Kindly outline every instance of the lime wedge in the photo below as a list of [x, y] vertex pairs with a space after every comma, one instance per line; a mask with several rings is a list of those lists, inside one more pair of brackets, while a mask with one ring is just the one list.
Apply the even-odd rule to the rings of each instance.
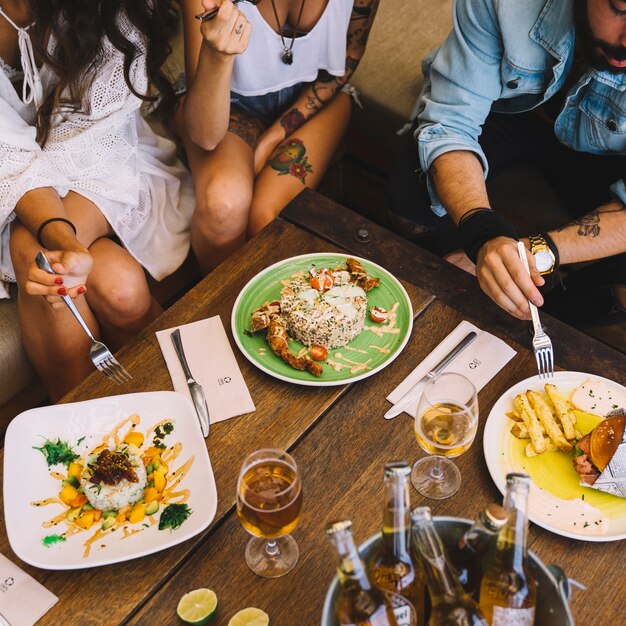
[[228, 623], [228, 626], [268, 626], [269, 622], [269, 616], [263, 611], [257, 608], [249, 607], [240, 611], [233, 616]]
[[200, 588], [183, 595], [178, 604], [177, 609], [177, 614], [180, 619], [189, 624], [200, 625], [205, 624], [212, 618], [216, 611], [218, 602], [216, 594], [212, 590], [204, 588]]

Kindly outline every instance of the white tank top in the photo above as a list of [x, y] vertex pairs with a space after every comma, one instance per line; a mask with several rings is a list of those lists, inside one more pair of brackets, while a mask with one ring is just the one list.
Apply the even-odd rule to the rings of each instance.
[[[332, 75], [341, 77], [345, 72], [347, 33], [354, 0], [330, 0], [317, 23], [310, 32], [295, 39], [293, 47], [293, 64], [287, 65], [282, 62], [283, 46], [280, 37], [265, 20], [254, 5], [239, 3], [237, 8], [245, 14], [253, 29], [248, 47], [245, 52], [236, 58], [231, 81], [231, 91], [246, 96], [254, 96], [274, 92], [301, 82], [313, 82], [321, 69]], [[291, 37], [285, 37], [285, 42], [288, 48], [291, 42]]]

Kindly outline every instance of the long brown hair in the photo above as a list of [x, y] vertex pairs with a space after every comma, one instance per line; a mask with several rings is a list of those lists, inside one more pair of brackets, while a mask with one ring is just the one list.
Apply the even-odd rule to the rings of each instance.
[[[112, 45], [124, 55], [124, 72], [126, 83], [133, 94], [144, 101], [155, 101], [158, 97], [154, 92], [158, 92], [167, 109], [171, 110], [175, 97], [171, 84], [163, 71], [163, 65], [171, 50], [168, 43], [170, 0], [28, 0], [34, 25], [33, 42], [37, 52], [51, 68], [59, 79], [55, 89], [47, 95], [37, 113], [37, 137], [42, 146], [46, 142], [50, 129], [52, 115], [61, 109], [89, 114], [87, 95], [103, 57], [103, 38], [108, 38]], [[152, 88], [151, 93], [139, 93], [132, 84], [130, 77], [131, 64], [141, 51], [120, 31], [119, 18], [123, 13], [145, 38], [147, 47], [147, 66], [148, 80]], [[49, 53], [46, 44], [49, 36], [53, 37], [56, 45]]]

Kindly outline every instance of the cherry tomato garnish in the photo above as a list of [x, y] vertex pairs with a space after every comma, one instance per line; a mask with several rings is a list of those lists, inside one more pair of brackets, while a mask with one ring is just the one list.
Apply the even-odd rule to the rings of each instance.
[[388, 319], [388, 312], [384, 309], [380, 307], [374, 307], [370, 309], [370, 317], [374, 322], [378, 323], [382, 323]]
[[311, 277], [310, 282], [311, 287], [319, 291], [326, 291], [333, 287], [334, 283], [334, 279], [331, 273], [326, 269], [322, 269], [317, 275]]
[[322, 346], [314, 345], [310, 349], [311, 358], [316, 361], [322, 361], [326, 359], [328, 352], [326, 348]]

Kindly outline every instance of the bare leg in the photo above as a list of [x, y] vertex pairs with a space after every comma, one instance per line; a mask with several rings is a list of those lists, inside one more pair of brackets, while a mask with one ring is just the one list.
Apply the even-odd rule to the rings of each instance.
[[[18, 284], [18, 306], [23, 342], [28, 355], [45, 386], [51, 400], [56, 401], [78, 384], [93, 371], [94, 367], [89, 357], [89, 340], [65, 306], [54, 310], [42, 296], [29, 296], [24, 289], [27, 267], [31, 263], [40, 247], [31, 233], [20, 224], [16, 224], [11, 230], [11, 254]], [[144, 292], [136, 288], [139, 265], [132, 259], [132, 271], [127, 259], [128, 254], [108, 239], [101, 239], [112, 232], [103, 215], [93, 203], [78, 194], [71, 193], [63, 200], [69, 216], [77, 228], [79, 240], [91, 250], [94, 257], [94, 267], [87, 280], [87, 295], [100, 307], [106, 329], [113, 328], [112, 318], [126, 330], [135, 331], [138, 325], [151, 318], [156, 312], [149, 297], [147, 301]], [[120, 302], [118, 289], [109, 289], [112, 298], [103, 299], [101, 295], [110, 285], [112, 275], [116, 284], [133, 285], [133, 296], [136, 309], [134, 313], [123, 307], [124, 297]], [[95, 336], [100, 337], [100, 326], [85, 296], [80, 296], [74, 301]], [[122, 260], [119, 264], [114, 254], [109, 252], [111, 245], [121, 253]], [[120, 332], [116, 347], [126, 337]], [[103, 262], [111, 264], [103, 269], [98, 266]], [[102, 281], [106, 279], [109, 285], [102, 287]], [[141, 269], [141, 277], [145, 284], [145, 278]], [[107, 253], [103, 259], [102, 248]]]
[[188, 140], [184, 141], [196, 188], [196, 209], [193, 216], [191, 230], [191, 245], [203, 275], [209, 273], [233, 252], [244, 244], [254, 179], [253, 146], [261, 129], [259, 123], [252, 118], [238, 113], [232, 113], [230, 123], [230, 130], [216, 148], [210, 152], [203, 150]]
[[287, 203], [295, 197], [304, 187], [315, 188], [321, 180], [345, 132], [350, 118], [351, 108], [350, 97], [345, 93], [340, 93], [315, 116], [279, 145], [268, 161], [267, 165], [260, 173], [255, 182], [247, 234], [252, 237], [277, 216]]

